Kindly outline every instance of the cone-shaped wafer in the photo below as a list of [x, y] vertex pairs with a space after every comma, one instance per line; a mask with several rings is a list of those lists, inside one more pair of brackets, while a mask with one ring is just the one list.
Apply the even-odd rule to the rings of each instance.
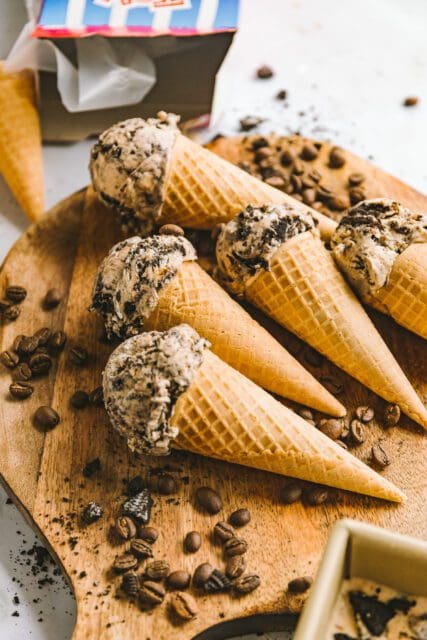
[[[404, 413], [423, 426], [427, 428], [427, 411], [406, 377], [354, 294], [338, 270], [331, 255], [324, 247], [317, 235], [310, 230], [297, 233], [274, 248], [266, 268], [259, 268], [245, 281], [243, 293], [247, 300], [322, 353], [337, 365], [389, 402], [398, 404]], [[221, 242], [227, 235], [227, 228], [220, 235], [217, 247], [218, 260], [221, 264]]]
[[191, 228], [210, 229], [223, 222], [227, 221], [248, 204], [280, 203], [291, 202], [299, 211], [310, 211], [319, 224], [321, 235], [328, 239], [336, 227], [335, 222], [278, 190], [266, 184], [179, 133], [175, 116], [161, 112], [156, 119], [132, 119], [115, 125], [103, 133], [92, 151], [90, 165], [93, 186], [102, 200], [120, 212], [125, 226], [133, 232], [141, 234], [149, 232], [155, 224], [172, 223]]
[[0, 171], [23, 210], [31, 220], [37, 220], [42, 214], [44, 210], [44, 188], [42, 154], [41, 137], [39, 118], [36, 106], [36, 100], [33, 74], [28, 71], [10, 74], [0, 66]]
[[184, 322], [196, 329], [200, 335], [211, 342], [213, 350], [223, 359], [262, 386], [276, 393], [334, 416], [345, 416], [346, 409], [264, 329], [207, 274], [195, 261], [196, 255], [193, 247], [185, 238], [166, 235], [161, 235], [143, 239], [136, 237], [124, 241], [113, 247], [99, 269], [94, 289], [93, 308], [103, 316], [108, 333], [123, 337], [134, 335], [144, 330], [165, 330]]
[[128, 444], [132, 449], [154, 454], [166, 454], [172, 445], [203, 455], [231, 462], [398, 502], [404, 497], [400, 490], [277, 401], [254, 383], [222, 361], [207, 348], [207, 344], [188, 325], [180, 325], [166, 332], [149, 332], [126, 340], [111, 355], [104, 373], [104, 396], [107, 410], [113, 425], [126, 437]]

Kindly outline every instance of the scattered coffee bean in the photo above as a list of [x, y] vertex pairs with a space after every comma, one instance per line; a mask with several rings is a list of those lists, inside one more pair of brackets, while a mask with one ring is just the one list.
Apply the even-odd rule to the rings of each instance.
[[153, 555], [151, 544], [144, 540], [139, 538], [135, 538], [131, 540], [130, 547], [130, 552], [138, 558], [140, 559], [151, 558]]
[[216, 523], [214, 529], [214, 534], [215, 538], [221, 542], [224, 542], [231, 539], [235, 537], [235, 533], [234, 529], [232, 525], [224, 521], [219, 521], [221, 522]]
[[42, 353], [36, 353], [31, 356], [29, 361], [29, 365], [34, 376], [39, 376], [47, 374], [50, 370], [52, 365], [52, 361], [48, 354]]
[[241, 508], [233, 512], [229, 517], [229, 521], [233, 526], [238, 528], [247, 525], [251, 519], [251, 515], [249, 510], [245, 508]]
[[286, 167], [290, 166], [293, 162], [294, 161], [294, 157], [291, 151], [287, 149], [285, 150], [284, 150], [280, 157], [280, 161], [282, 165], [282, 166]]
[[29, 355], [33, 353], [37, 349], [38, 345], [38, 339], [34, 336], [24, 336], [19, 343], [19, 353], [23, 355]]
[[167, 585], [170, 589], [177, 590], [185, 590], [189, 586], [191, 578], [190, 574], [184, 570], [177, 570], [171, 573], [170, 573], [167, 579]]
[[24, 382], [30, 380], [32, 377], [32, 371], [27, 363], [19, 363], [12, 372], [12, 380], [15, 382]]
[[48, 406], [40, 406], [36, 411], [34, 415], [34, 419], [37, 425], [42, 428], [46, 430], [50, 430], [57, 426], [60, 421], [60, 417], [56, 411], [52, 408]]
[[16, 304], [20, 304], [26, 297], [27, 293], [26, 289], [20, 286], [8, 286], [6, 289], [6, 297], [12, 302]]
[[201, 563], [196, 569], [193, 575], [193, 585], [198, 588], [202, 588], [210, 577], [213, 571], [213, 567], [208, 563]]
[[347, 450], [348, 450], [348, 446], [345, 442], [341, 440], [337, 440], [336, 442], [342, 449]]
[[20, 308], [16, 305], [11, 305], [3, 311], [3, 318], [9, 321], [14, 321], [19, 317], [20, 313]]
[[285, 100], [287, 97], [287, 91], [283, 89], [276, 94], [276, 99], [281, 100]]
[[71, 396], [70, 401], [71, 406], [76, 409], [80, 410], [86, 408], [89, 403], [89, 395], [84, 391], [78, 390]]
[[138, 530], [138, 537], [143, 540], [150, 544], [154, 544], [158, 538], [159, 534], [158, 530], [153, 527], [141, 526]]
[[246, 132], [251, 130], [258, 126], [262, 121], [263, 123], [263, 118], [261, 118], [257, 116], [247, 116], [239, 120], [239, 122], [241, 131]]
[[260, 148], [263, 147], [268, 147], [269, 143], [268, 139], [262, 136], [257, 136], [252, 140], [251, 147], [253, 151], [255, 151]]
[[329, 199], [329, 208], [334, 211], [342, 211], [348, 208], [348, 204], [347, 200], [339, 196], [334, 196]]
[[356, 188], [351, 188], [349, 191], [350, 202], [353, 206], [364, 200], [366, 197], [365, 191], [362, 188], [358, 187], [354, 187]]
[[184, 232], [183, 228], [177, 225], [173, 224], [163, 224], [159, 229], [158, 233], [161, 235], [171, 235], [175, 236], [182, 237], [184, 236]]
[[126, 516], [120, 516], [115, 520], [114, 530], [118, 537], [124, 540], [128, 540], [134, 538], [136, 534], [136, 527], [132, 519]]
[[201, 536], [197, 531], [193, 531], [188, 533], [185, 537], [184, 542], [184, 549], [189, 553], [195, 553], [200, 549], [201, 545]]
[[97, 387], [89, 393], [89, 400], [92, 405], [97, 406], [103, 407], [104, 405], [103, 386], [99, 386]]
[[127, 483], [126, 494], [132, 496], [137, 494], [141, 492], [146, 489], [146, 483], [140, 474], [134, 477]]
[[329, 154], [329, 167], [334, 168], [340, 168], [344, 165], [346, 161], [345, 154], [341, 148], [337, 147], [333, 147]]
[[217, 593], [227, 591], [229, 591], [231, 587], [231, 583], [225, 574], [215, 568], [210, 575], [208, 579], [204, 584], [204, 588], [205, 592], [210, 593]]
[[337, 378], [329, 375], [330, 376], [320, 376], [320, 380], [322, 384], [328, 391], [334, 395], [338, 395], [343, 392], [344, 387], [341, 381]]
[[298, 414], [304, 419], [308, 421], [314, 421], [314, 416], [311, 410], [307, 409], [302, 409], [298, 411]]
[[333, 418], [327, 419], [321, 419], [318, 423], [318, 427], [321, 432], [331, 439], [336, 440], [341, 437], [343, 429], [343, 422], [341, 419]]
[[166, 592], [163, 586], [157, 582], [153, 581], [145, 581], [141, 586], [139, 592], [139, 596], [142, 602], [150, 605], [155, 606], [161, 604], [165, 598]]
[[50, 288], [44, 297], [42, 305], [44, 309], [49, 310], [56, 308], [62, 300], [62, 295], [60, 291], [56, 288]]
[[340, 438], [342, 440], [347, 438], [350, 434], [350, 424], [348, 420], [347, 419], [343, 419], [343, 427], [342, 432]]
[[135, 569], [138, 565], [138, 559], [133, 555], [129, 553], [124, 554], [116, 557], [113, 566], [114, 571], [118, 573], [123, 573]]
[[358, 186], [358, 185], [362, 184], [365, 180], [365, 175], [361, 173], [353, 173], [349, 175], [348, 179], [348, 183], [350, 187]]
[[373, 464], [382, 469], [390, 464], [390, 460], [388, 455], [384, 449], [381, 444], [378, 443], [372, 447], [371, 452], [371, 459]]
[[312, 584], [313, 580], [311, 576], [303, 576], [295, 578], [288, 583], [288, 590], [292, 593], [303, 593], [309, 589]]
[[359, 445], [364, 442], [366, 437], [365, 428], [363, 424], [360, 420], [355, 419], [350, 422], [350, 435], [353, 443]]
[[316, 506], [321, 505], [327, 502], [329, 498], [329, 492], [326, 488], [319, 486], [314, 486], [308, 488], [304, 493], [305, 500], [308, 504], [312, 506]]
[[301, 158], [306, 161], [311, 161], [317, 158], [318, 156], [318, 150], [312, 143], [308, 142], [306, 142], [303, 146], [300, 155]]
[[155, 560], [147, 563], [145, 567], [145, 576], [153, 580], [161, 580], [167, 577], [170, 572], [170, 568], [169, 563], [165, 560]]
[[400, 407], [396, 404], [388, 404], [385, 409], [384, 416], [384, 422], [386, 427], [389, 427], [397, 425], [400, 419], [401, 414]]
[[11, 369], [15, 368], [18, 365], [19, 361], [19, 357], [15, 352], [10, 350], [5, 350], [7, 351], [3, 351], [0, 355], [0, 360], [3, 365], [8, 368]]
[[37, 341], [38, 347], [43, 347], [47, 345], [52, 335], [52, 331], [47, 327], [44, 327], [35, 332], [34, 337]]
[[245, 572], [247, 567], [247, 563], [244, 555], [236, 555], [228, 558], [226, 565], [225, 572], [228, 578], [233, 580], [241, 576]]
[[9, 388], [10, 393], [14, 398], [21, 399], [25, 399], [32, 395], [34, 389], [29, 383], [25, 382], [13, 382]]
[[69, 361], [73, 364], [78, 366], [82, 366], [87, 363], [88, 357], [88, 353], [86, 349], [80, 345], [76, 345], [70, 349], [69, 356]]
[[[272, 156], [274, 152], [269, 146], [263, 146], [257, 150], [255, 154], [254, 159], [256, 163], [260, 163], [265, 160], [266, 160]], [[266, 165], [269, 166], [269, 164]]]
[[127, 571], [123, 576], [121, 584], [121, 588], [126, 595], [131, 598], [134, 598], [138, 593], [140, 585], [139, 578], [138, 574], [133, 571]]
[[22, 355], [21, 348], [21, 342], [25, 339], [25, 335], [20, 334], [15, 337], [15, 338], [12, 345], [12, 350], [16, 353]]
[[[292, 172], [294, 176], [299, 176], [303, 174], [305, 170], [304, 164], [299, 160], [295, 159], [293, 163], [293, 167]], [[297, 184], [300, 185], [299, 188], [302, 186], [302, 181], [301, 181]]]
[[171, 495], [177, 492], [177, 484], [175, 478], [169, 474], [165, 473], [152, 475], [149, 480], [149, 485], [152, 490], [157, 492], [163, 495]]
[[172, 595], [170, 601], [170, 606], [174, 614], [178, 616], [181, 620], [190, 620], [196, 617], [198, 612], [196, 604], [193, 598], [190, 594], [186, 593], [176, 593]]
[[10, 301], [6, 299], [0, 299], [0, 312], [3, 313], [12, 305], [11, 301]]
[[101, 470], [101, 462], [99, 458], [95, 458], [87, 463], [83, 469], [83, 476], [87, 478], [91, 478], [94, 475]]
[[247, 594], [252, 592], [256, 590], [260, 586], [261, 582], [260, 577], [255, 574], [247, 574], [243, 575], [235, 581], [233, 585], [235, 590], [240, 594]]
[[355, 412], [356, 416], [361, 422], [366, 423], [367, 423], [373, 420], [375, 415], [374, 410], [374, 409], [368, 406], [358, 406]]
[[310, 206], [315, 202], [316, 198], [316, 193], [315, 189], [309, 188], [302, 190], [303, 202], [306, 204]]
[[196, 492], [196, 499], [199, 506], [209, 513], [213, 515], [217, 513], [223, 508], [222, 501], [218, 493], [212, 489], [208, 487], [199, 487]]
[[93, 501], [90, 501], [84, 508], [81, 513], [81, 519], [83, 523], [87, 524], [91, 524], [100, 519], [103, 515], [103, 511], [100, 505]]
[[411, 107], [416, 106], [419, 102], [419, 98], [415, 96], [409, 96], [405, 98], [403, 102], [403, 106], [407, 107]]
[[256, 74], [259, 79], [267, 79], [271, 78], [274, 74], [273, 70], [270, 66], [266, 65], [262, 65], [262, 66], [258, 68]]
[[247, 542], [243, 539], [237, 537], [233, 537], [225, 542], [224, 547], [225, 554], [229, 557], [246, 553], [248, 546]]
[[61, 331], [57, 331], [53, 333], [48, 342], [48, 345], [53, 351], [57, 352], [62, 351], [65, 345], [67, 340], [67, 336], [65, 332]]
[[265, 179], [265, 182], [269, 185], [273, 187], [278, 189], [282, 189], [286, 184], [285, 179], [281, 176], [275, 175], [273, 175]]
[[143, 489], [142, 491], [132, 497], [123, 504], [123, 512], [127, 515], [136, 519], [144, 524], [148, 524], [150, 519], [153, 502], [150, 493], [148, 489]]
[[296, 482], [290, 482], [284, 486], [280, 491], [280, 502], [284, 504], [292, 504], [300, 500], [302, 496], [302, 489], [301, 485]]

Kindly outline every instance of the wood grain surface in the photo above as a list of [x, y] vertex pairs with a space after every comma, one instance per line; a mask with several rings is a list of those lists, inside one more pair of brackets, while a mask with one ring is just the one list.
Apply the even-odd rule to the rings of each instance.
[[[392, 461], [384, 474], [404, 490], [409, 498], [401, 507], [340, 491], [329, 504], [314, 508], [298, 503], [287, 507], [279, 503], [279, 492], [286, 482], [285, 478], [175, 451], [168, 459], [152, 460], [130, 454], [121, 438], [111, 429], [103, 409], [92, 406], [78, 412], [70, 406], [69, 398], [76, 389], [90, 391], [100, 384], [102, 369], [113, 346], [99, 340], [100, 320], [88, 312], [93, 276], [100, 261], [121, 235], [110, 212], [93, 198], [91, 191], [77, 193], [54, 208], [37, 226], [30, 227], [9, 253], [0, 274], [0, 296], [8, 284], [21, 284], [29, 293], [18, 321], [1, 326], [1, 350], [9, 348], [16, 334], [30, 335], [43, 326], [67, 331], [68, 343], [49, 375], [34, 382], [34, 396], [24, 401], [12, 400], [9, 394], [10, 372], [2, 369], [0, 379], [0, 470], [2, 482], [45, 539], [70, 579], [78, 603], [78, 617], [73, 639], [140, 640], [190, 639], [219, 623], [254, 614], [299, 611], [304, 598], [286, 593], [287, 582], [298, 575], [314, 574], [331, 525], [341, 517], [353, 517], [427, 539], [427, 511], [426, 436], [405, 417], [399, 427], [386, 430], [380, 425], [385, 403], [342, 372], [338, 374], [345, 386], [340, 398], [350, 411], [360, 404], [371, 404], [380, 418], [369, 425], [367, 442], [353, 452], [366, 461], [371, 444], [381, 439]], [[166, 466], [179, 482], [179, 492], [171, 498], [155, 494], [151, 523], [161, 531], [154, 548], [156, 559], [168, 558], [172, 569], [194, 569], [200, 562], [209, 561], [220, 568], [224, 567], [220, 549], [211, 542], [212, 526], [240, 506], [250, 507], [253, 521], [241, 532], [249, 544], [248, 569], [261, 575], [262, 586], [252, 594], [241, 598], [228, 595], [202, 595], [191, 589], [200, 612], [195, 620], [181, 625], [169, 614], [168, 594], [163, 604], [149, 612], [142, 612], [136, 604], [126, 601], [118, 589], [120, 581], [110, 570], [115, 557], [127, 545], [119, 545], [111, 535], [111, 523], [121, 509], [126, 481], [140, 473], [145, 478], [151, 469]], [[420, 395], [427, 399], [427, 344], [376, 312], [372, 317]], [[333, 184], [340, 171], [365, 171], [367, 195], [389, 195], [414, 208], [427, 208], [427, 198], [361, 160], [348, 154], [345, 169], [327, 170], [324, 159], [315, 160]], [[316, 377], [338, 371], [324, 359], [318, 368], [306, 364], [306, 346], [269, 321], [263, 322], [288, 347]], [[220, 491], [225, 509], [217, 516], [208, 516], [195, 509], [194, 492], [199, 485], [208, 485]], [[54, 406], [62, 418], [58, 427], [47, 433], [37, 430], [31, 418], [38, 405]], [[212, 148], [235, 162], [248, 155], [244, 141], [219, 139]], [[102, 505], [105, 516], [90, 526], [81, 526], [78, 514], [91, 499]], [[202, 548], [194, 555], [183, 554], [183, 535], [197, 529], [202, 535]], [[42, 310], [41, 301], [48, 288], [55, 286], [65, 295], [61, 304], [52, 311]], [[70, 363], [68, 354], [74, 344], [85, 345], [91, 357], [83, 368]], [[82, 476], [85, 463], [99, 457], [102, 469], [90, 479]], [[220, 637], [228, 637], [224, 627]]]

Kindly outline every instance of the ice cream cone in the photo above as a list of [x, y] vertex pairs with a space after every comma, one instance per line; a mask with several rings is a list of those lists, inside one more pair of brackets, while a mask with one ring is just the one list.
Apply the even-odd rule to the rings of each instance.
[[39, 119], [37, 110], [33, 75], [28, 71], [10, 74], [5, 72], [0, 64], [0, 171], [24, 211], [31, 220], [37, 220], [42, 214], [44, 210], [44, 189], [41, 138]]
[[326, 250], [319, 239], [309, 232], [304, 232], [285, 242], [274, 252], [268, 270], [261, 269], [245, 286], [245, 297], [253, 304], [322, 353], [340, 367], [387, 401], [398, 404], [403, 412], [426, 428], [427, 424], [427, 411], [357, 299], [339, 272], [331, 255]]
[[153, 313], [144, 322], [144, 329], [162, 331], [182, 323], [187, 323], [211, 343], [213, 351], [226, 362], [261, 386], [275, 393], [333, 416], [343, 416], [346, 412], [345, 408], [295, 359], [235, 301], [194, 261], [186, 261], [181, 264], [175, 277], [160, 293], [158, 303]]
[[174, 145], [165, 184], [165, 194], [159, 224], [172, 223], [185, 227], [200, 229], [210, 229], [220, 223], [228, 221], [249, 204], [257, 205], [288, 202], [298, 209], [309, 211], [319, 222], [319, 228], [322, 236], [326, 239], [330, 237], [337, 225], [334, 221], [301, 203], [279, 190], [272, 187], [182, 135], [178, 135]]
[[271, 396], [238, 372], [223, 362], [207, 349], [201, 365], [188, 389], [178, 398], [171, 420], [172, 427], [179, 430], [174, 446], [199, 454], [238, 464], [306, 480], [385, 499], [400, 502], [404, 496], [400, 490], [291, 411], [279, 403]]

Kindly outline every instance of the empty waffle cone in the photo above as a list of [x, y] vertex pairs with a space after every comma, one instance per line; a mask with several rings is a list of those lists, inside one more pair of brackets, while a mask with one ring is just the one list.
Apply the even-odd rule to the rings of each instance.
[[0, 64], [0, 171], [23, 210], [32, 221], [37, 220], [42, 214], [44, 210], [44, 187], [41, 136], [38, 112], [36, 106], [36, 99], [33, 73], [26, 71], [10, 74], [5, 72]]
[[211, 343], [213, 351], [225, 361], [261, 386], [275, 393], [333, 416], [344, 416], [347, 410], [295, 359], [206, 273], [195, 261], [185, 261], [181, 265], [175, 277], [160, 293], [156, 309], [144, 323], [145, 329], [163, 331], [182, 323], [187, 323]]
[[335, 265], [332, 257], [319, 240], [308, 231], [283, 243], [275, 252], [270, 263], [270, 271], [262, 270], [246, 284], [245, 295], [248, 300], [268, 315], [322, 353], [338, 366], [389, 402], [398, 404], [403, 412], [426, 428], [427, 424], [427, 411], [393, 356]]
[[206, 349], [202, 363], [189, 387], [177, 400], [170, 424], [180, 430], [174, 444], [180, 449], [238, 464], [306, 480], [393, 501], [399, 502], [405, 497], [400, 490], [291, 411], [278, 402], [271, 396], [238, 372], [227, 365]]
[[399, 324], [427, 340], [427, 243], [414, 243], [397, 256], [386, 284], [373, 294], [363, 296], [366, 302], [380, 311], [390, 316]]
[[223, 222], [227, 222], [248, 205], [258, 205], [288, 202], [297, 210], [309, 211], [315, 219], [319, 221], [319, 227], [322, 237], [328, 239], [336, 228], [336, 223], [322, 214], [310, 208], [277, 189], [266, 184], [229, 162], [182, 135], [178, 135], [174, 145], [166, 179], [164, 200], [159, 221], [160, 224], [171, 223], [196, 229], [210, 229]]

